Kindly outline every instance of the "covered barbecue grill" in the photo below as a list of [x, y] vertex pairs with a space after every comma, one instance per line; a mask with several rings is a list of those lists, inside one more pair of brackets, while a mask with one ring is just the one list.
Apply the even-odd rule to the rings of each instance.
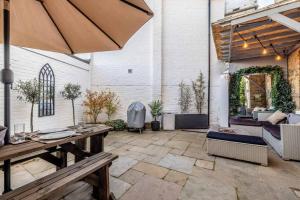
[[139, 130], [141, 134], [143, 130], [145, 125], [146, 109], [144, 105], [140, 102], [134, 102], [129, 106], [127, 111], [127, 115], [128, 131], [135, 130]]

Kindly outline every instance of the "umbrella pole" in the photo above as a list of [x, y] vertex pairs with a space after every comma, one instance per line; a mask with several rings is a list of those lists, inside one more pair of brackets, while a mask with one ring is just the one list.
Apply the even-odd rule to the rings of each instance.
[[[3, 21], [4, 49], [4, 68], [1, 72], [1, 81], [3, 82], [4, 86], [4, 126], [7, 127], [7, 131], [5, 137], [5, 145], [9, 144], [11, 126], [10, 125], [10, 94], [11, 86], [13, 82], [13, 73], [11, 69], [10, 68], [10, 48], [9, 44], [10, 38], [10, 26], [9, 5], [9, 0], [5, 0], [4, 2], [3, 17]], [[4, 173], [4, 193], [11, 191], [11, 165], [10, 160], [5, 160], [4, 163], [3, 169]]]

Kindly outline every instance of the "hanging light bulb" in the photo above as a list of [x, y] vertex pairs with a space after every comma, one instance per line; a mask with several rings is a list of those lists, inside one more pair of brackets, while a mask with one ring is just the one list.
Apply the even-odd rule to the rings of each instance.
[[248, 45], [247, 41], [244, 41], [243, 46], [244, 49], [248, 48], [249, 45]]
[[282, 60], [282, 58], [278, 53], [275, 58], [276, 61], [278, 61]]
[[262, 54], [265, 55], [269, 52], [268, 51], [266, 48], [263, 48]]

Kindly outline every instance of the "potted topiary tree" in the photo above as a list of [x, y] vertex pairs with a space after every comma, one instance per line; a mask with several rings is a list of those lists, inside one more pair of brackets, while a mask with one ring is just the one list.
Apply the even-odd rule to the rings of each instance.
[[61, 93], [61, 94], [65, 99], [70, 100], [71, 100], [72, 104], [73, 118], [73, 123], [74, 127], [76, 125], [75, 120], [75, 108], [74, 101], [81, 96], [81, 86], [77, 84], [76, 84], [69, 83], [64, 86], [64, 90]]
[[38, 83], [37, 79], [31, 79], [33, 80], [23, 81], [19, 81], [16, 86], [15, 89], [19, 94], [17, 97], [17, 99], [24, 102], [31, 103], [30, 124], [30, 129], [32, 133], [33, 131], [33, 115], [34, 105], [39, 103], [40, 89], [42, 86]]
[[161, 116], [163, 108], [162, 103], [160, 100], [156, 100], [152, 102], [149, 105], [149, 106], [151, 110], [151, 114], [154, 120], [154, 121], [151, 122], [151, 127], [152, 131], [159, 131], [160, 129], [160, 121], [158, 121], [158, 117]]

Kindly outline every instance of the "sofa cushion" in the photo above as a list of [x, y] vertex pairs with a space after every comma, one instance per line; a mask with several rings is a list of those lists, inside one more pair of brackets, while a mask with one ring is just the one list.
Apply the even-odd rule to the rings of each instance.
[[237, 125], [252, 126], [262, 126], [262, 122], [255, 120], [252, 118], [247, 118], [235, 117], [231, 117], [230, 120], [230, 124], [233, 125]]
[[263, 128], [267, 131], [275, 138], [279, 140], [281, 140], [280, 125], [266, 124], [266, 122], [263, 126]]
[[290, 113], [288, 116], [288, 123], [291, 124], [299, 124], [300, 122], [300, 115], [294, 114], [295, 113]]
[[277, 111], [270, 116], [267, 120], [268, 121], [275, 125], [276, 124], [281, 121], [285, 119], [287, 116], [286, 114], [281, 112], [282, 111], [277, 110], [279, 111]]
[[237, 142], [249, 144], [263, 145], [267, 145], [261, 137], [251, 136], [246, 135], [230, 134], [219, 132], [210, 131], [207, 135], [207, 138], [214, 139], [222, 140], [227, 141]]

